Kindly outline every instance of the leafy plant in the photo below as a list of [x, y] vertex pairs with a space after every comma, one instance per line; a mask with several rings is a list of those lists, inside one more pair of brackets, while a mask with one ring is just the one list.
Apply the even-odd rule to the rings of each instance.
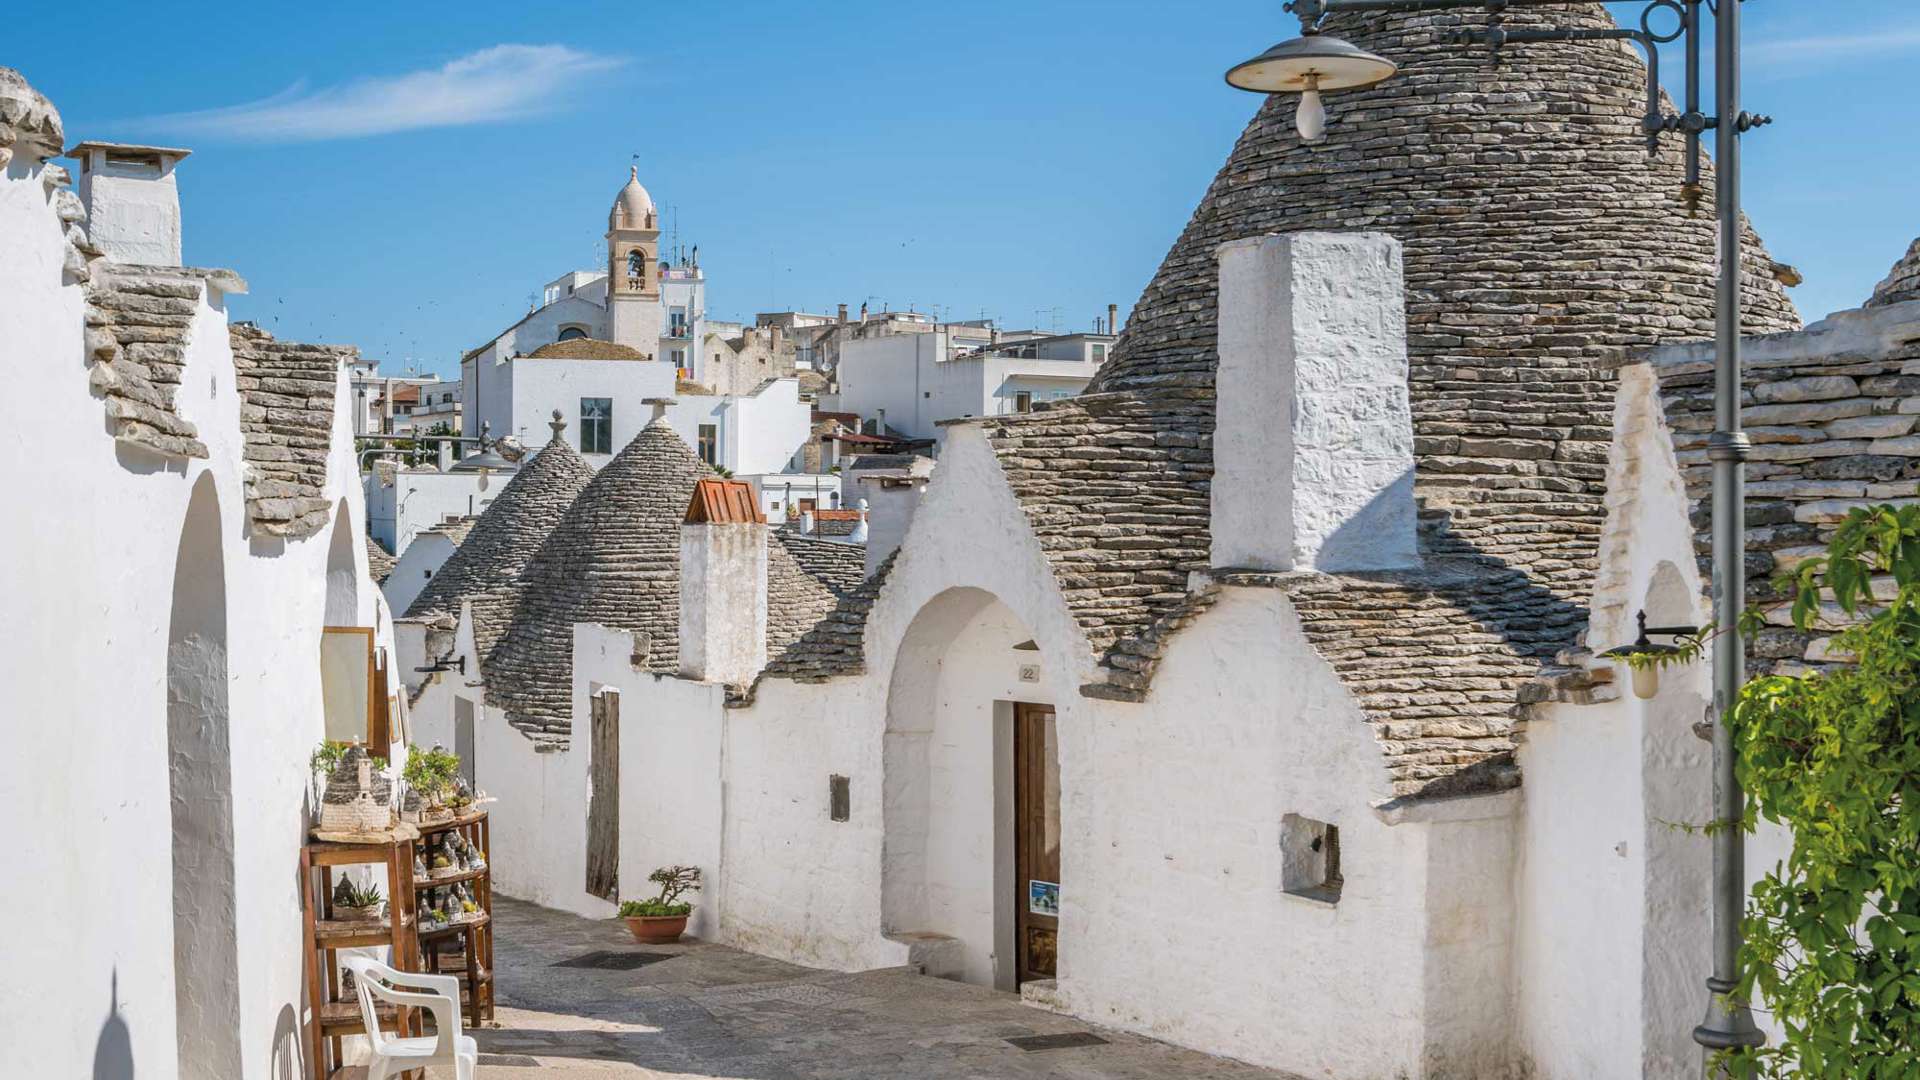
[[370, 883], [363, 887], [348, 880], [344, 883], [336, 897], [336, 903], [350, 908], [368, 908], [375, 907], [382, 903], [384, 898], [377, 884]]
[[1752, 1077], [1863, 1078], [1911, 1077], [1920, 1071], [1920, 506], [1856, 509], [1840, 524], [1825, 556], [1805, 563], [1780, 583], [1793, 597], [1792, 622], [1803, 631], [1857, 619], [1836, 634], [1827, 651], [1855, 658], [1853, 663], [1801, 677], [1761, 677], [1744, 686], [1732, 714], [1738, 774], [1747, 796], [1744, 828], [1762, 818], [1793, 829], [1792, 853], [1753, 887], [1744, 923], [1743, 982], [1732, 993], [1744, 997], [1756, 992], [1786, 1032], [1779, 1044], [1733, 1053], [1727, 1061], [1737, 1075]]
[[402, 776], [406, 783], [424, 797], [437, 798], [444, 795], [452, 788], [455, 777], [459, 774], [460, 762], [457, 754], [441, 749], [423, 750], [416, 745], [409, 744], [407, 762], [403, 769]]
[[[329, 775], [337, 767], [352, 743], [341, 741], [323, 741], [310, 756], [309, 765], [311, 773], [322, 776]], [[385, 771], [387, 764], [386, 759], [376, 756], [370, 756], [370, 761], [374, 771]]]
[[676, 865], [657, 869], [647, 876], [649, 881], [660, 886], [659, 893], [654, 898], [624, 901], [620, 906], [619, 913], [621, 917], [650, 917], [683, 916], [690, 914], [693, 908], [691, 902], [678, 900], [685, 893], [697, 891], [701, 888], [701, 872], [698, 867]]

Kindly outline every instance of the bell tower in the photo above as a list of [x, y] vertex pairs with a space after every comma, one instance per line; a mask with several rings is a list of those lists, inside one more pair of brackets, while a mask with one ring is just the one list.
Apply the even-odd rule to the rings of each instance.
[[656, 209], [648, 192], [637, 180], [637, 165], [611, 207], [606, 237], [608, 248], [608, 334], [612, 341], [635, 348], [652, 359], [657, 353], [664, 320], [660, 293], [657, 254], [659, 232]]

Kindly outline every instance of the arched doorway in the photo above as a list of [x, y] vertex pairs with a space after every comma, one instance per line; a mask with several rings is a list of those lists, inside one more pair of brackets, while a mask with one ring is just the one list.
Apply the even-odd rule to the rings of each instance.
[[228, 649], [221, 514], [212, 476], [203, 475], [193, 489], [177, 550], [167, 648], [168, 761], [172, 843], [172, 889], [178, 1069], [181, 1080], [222, 1080], [242, 1074], [240, 1055], [232, 783], [229, 742]]
[[1058, 922], [1048, 909], [1060, 892], [1059, 764], [1052, 705], [1042, 689], [1031, 632], [1017, 614], [988, 592], [957, 587], [932, 598], [912, 620], [896, 656], [889, 691], [884, 749], [883, 921], [889, 934], [944, 938], [939, 974], [1011, 990], [1023, 979], [1051, 977]]
[[325, 626], [358, 626], [358, 576], [355, 560], [355, 548], [359, 547], [348, 504], [343, 499], [336, 508], [329, 549], [326, 578]]

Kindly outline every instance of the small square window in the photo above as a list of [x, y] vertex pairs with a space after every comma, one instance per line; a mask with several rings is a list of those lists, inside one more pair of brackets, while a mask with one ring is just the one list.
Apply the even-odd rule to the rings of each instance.
[[1340, 859], [1338, 826], [1289, 813], [1283, 818], [1281, 834], [1282, 886], [1284, 893], [1331, 904], [1338, 902], [1343, 884]]

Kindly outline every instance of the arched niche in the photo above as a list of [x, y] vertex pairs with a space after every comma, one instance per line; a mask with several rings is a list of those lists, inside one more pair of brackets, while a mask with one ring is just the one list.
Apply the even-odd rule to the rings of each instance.
[[221, 513], [212, 477], [203, 474], [193, 489], [177, 549], [167, 641], [167, 731], [172, 850], [172, 908], [178, 1074], [184, 1080], [219, 1080], [242, 1075], [238, 1023], [237, 932], [229, 714], [228, 632]]
[[326, 576], [325, 626], [345, 626], [358, 625], [358, 575], [355, 559], [358, 538], [347, 502], [343, 499], [336, 508], [329, 547]]

